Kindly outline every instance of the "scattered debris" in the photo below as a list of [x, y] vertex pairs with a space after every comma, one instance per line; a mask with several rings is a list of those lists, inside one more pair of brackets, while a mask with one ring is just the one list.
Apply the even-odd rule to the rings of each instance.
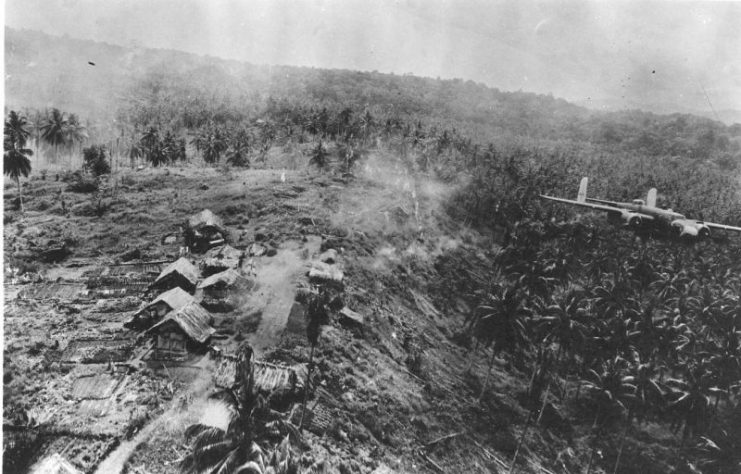
[[341, 315], [340, 322], [346, 325], [355, 327], [364, 325], [364, 317], [363, 315], [352, 310], [347, 307], [343, 307], [339, 312], [340, 317]]
[[[305, 416], [303, 420], [304, 427], [309, 431], [319, 436], [324, 435], [330, 428], [335, 423], [336, 417], [329, 408], [317, 402], [311, 409], [307, 407]], [[299, 409], [294, 411], [291, 421], [295, 424], [298, 425], [301, 418], [301, 410], [299, 406]]]
[[106, 339], [96, 338], [82, 338], [71, 341], [66, 347], [61, 356], [61, 362], [66, 363], [96, 363], [123, 362], [128, 360], [134, 345], [134, 340], [130, 338], [110, 338]]
[[322, 262], [313, 262], [308, 277], [309, 275], [310, 280], [326, 281], [341, 284], [344, 276], [342, 271], [336, 267]]
[[337, 262], [337, 259], [338, 255], [336, 250], [334, 249], [328, 249], [320, 255], [319, 256], [319, 260], [322, 262], [329, 264], [333, 264]]
[[293, 368], [264, 361], [255, 360], [254, 365], [254, 369], [255, 387], [260, 391], [267, 393], [271, 393], [277, 391], [282, 391], [287, 392], [294, 389], [297, 382], [297, 376]]
[[153, 280], [163, 271], [163, 264], [169, 264], [173, 262], [166, 260], [158, 260], [156, 261], [123, 263], [107, 267], [107, 272], [100, 273], [103, 276], [119, 276], [124, 275], [131, 278], [143, 280], [149, 279]]
[[163, 236], [161, 240], [161, 244], [164, 245], [173, 245], [177, 243], [178, 237], [176, 234], [168, 234], [164, 236]]
[[60, 300], [71, 301], [80, 298], [87, 298], [86, 285], [80, 284], [58, 283], [43, 283], [28, 286], [19, 292], [18, 299], [35, 300]]
[[230, 269], [238, 268], [241, 264], [244, 252], [227, 244], [220, 247], [213, 248], [208, 250], [203, 261], [204, 277]]
[[72, 385], [71, 394], [72, 398], [79, 400], [84, 399], [96, 399], [100, 400], [109, 398], [115, 391], [119, 384], [123, 381], [125, 374], [97, 373], [99, 374], [87, 374], [80, 377], [75, 380]]
[[248, 254], [251, 256], [258, 257], [264, 255], [267, 250], [265, 247], [257, 243], [253, 243], [248, 249]]
[[[254, 360], [254, 380], [255, 388], [259, 391], [266, 394], [270, 394], [277, 391], [288, 392], [293, 390], [297, 387], [298, 381], [296, 370], [292, 367], [273, 363], [265, 361]], [[237, 358], [232, 355], [226, 355], [218, 354], [219, 362], [213, 376], [215, 385], [222, 388], [234, 388], [237, 382]]]
[[65, 459], [58, 453], [54, 453], [42, 459], [36, 464], [30, 468], [30, 474], [82, 474], [82, 472], [75, 468], [70, 462]]

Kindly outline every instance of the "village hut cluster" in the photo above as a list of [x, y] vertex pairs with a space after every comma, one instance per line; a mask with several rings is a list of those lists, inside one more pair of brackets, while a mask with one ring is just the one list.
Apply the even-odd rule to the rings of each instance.
[[[253, 289], [254, 283], [241, 269], [245, 253], [229, 245], [227, 240], [228, 232], [219, 218], [209, 210], [204, 210], [188, 220], [184, 235], [188, 250], [185, 255], [165, 267], [149, 287], [147, 293], [152, 299], [134, 314], [124, 326], [156, 341], [151, 357], [155, 360], [184, 360], [193, 355], [203, 355], [209, 348], [212, 337], [216, 331], [212, 311], [228, 311], [234, 309], [234, 293]], [[197, 253], [202, 254], [200, 258], [194, 258]]]
[[[254, 259], [276, 256], [277, 249], [253, 241], [242, 250], [231, 245], [229, 231], [220, 218], [208, 209], [188, 218], [180, 235], [169, 234], [159, 242], [171, 250], [168, 255], [179, 254], [177, 259], [146, 261], [137, 249], [129, 250], [112, 264], [101, 266], [81, 261], [79, 266], [88, 268], [77, 278], [29, 284], [16, 295], [18, 299], [65, 308], [84, 314], [94, 323], [61, 344], [57, 341], [60, 376], [49, 386], [62, 407], [45, 437], [56, 441], [50, 444], [28, 445], [36, 464], [30, 472], [47, 472], [50, 467], [61, 472], [89, 472], [113, 449], [122, 436], [128, 436], [146, 423], [149, 414], [164, 406], [159, 400], [172, 400], [177, 391], [170, 373], [189, 373], [187, 369], [199, 367], [205, 355], [213, 362], [212, 376], [215, 389], [233, 389], [239, 384], [238, 357], [234, 343], [244, 344], [241, 329], [236, 333], [234, 322], [249, 305], [249, 299], [256, 288]], [[307, 315], [320, 306], [335, 315], [339, 323], [354, 332], [363, 332], [363, 316], [345, 307], [343, 276], [336, 249], [328, 249], [310, 262], [281, 336], [284, 342], [298, 337], [302, 346], [307, 336]], [[266, 396], [273, 408], [280, 411], [290, 409], [292, 419], [309, 378], [310, 364], [287, 365], [269, 360], [251, 360], [255, 389]], [[316, 433], [324, 432], [329, 418], [328, 402], [316, 400], [307, 411], [306, 428]], [[25, 421], [13, 425], [21, 435], [29, 431]], [[101, 314], [117, 314], [110, 318]]]

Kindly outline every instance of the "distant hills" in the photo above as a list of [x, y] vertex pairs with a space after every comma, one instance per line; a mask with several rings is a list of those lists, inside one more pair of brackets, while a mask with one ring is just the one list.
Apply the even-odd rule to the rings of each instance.
[[[280, 100], [281, 108], [326, 108], [337, 113], [345, 107], [359, 113], [369, 109], [377, 118], [402, 120], [408, 123], [422, 121], [428, 126], [455, 130], [481, 144], [505, 137], [522, 137], [527, 140], [586, 142], [597, 146], [652, 155], [668, 154], [701, 157], [720, 154], [735, 161], [741, 147], [741, 125], [728, 127], [716, 120], [683, 114], [660, 115], [636, 110], [612, 111], [609, 103], [590, 103], [588, 108], [552, 96], [525, 92], [506, 92], [471, 81], [434, 79], [403, 75], [284, 66], [263, 66], [169, 50], [131, 48], [5, 27], [5, 109], [41, 110], [53, 107], [77, 114], [90, 123], [91, 137], [115, 133], [125, 128], [141, 130], [145, 126], [154, 125], [180, 134], [192, 131], [208, 120], [224, 123], [256, 118], [277, 108], [273, 105]], [[741, 112], [720, 109], [717, 114], [722, 120], [741, 121]]]

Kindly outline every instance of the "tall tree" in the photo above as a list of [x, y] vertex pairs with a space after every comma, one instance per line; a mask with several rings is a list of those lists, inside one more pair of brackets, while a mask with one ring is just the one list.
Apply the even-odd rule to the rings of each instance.
[[298, 429], [302, 428], [306, 407], [307, 397], [310, 390], [310, 386], [311, 374], [313, 370], [313, 358], [316, 346], [319, 338], [321, 325], [328, 323], [328, 298], [326, 292], [321, 292], [316, 295], [312, 295], [307, 307], [306, 318], [307, 316], [307, 338], [311, 345], [307, 375], [304, 388], [304, 394], [302, 408], [302, 413]]
[[315, 165], [318, 169], [323, 170], [327, 166], [328, 162], [327, 157], [328, 157], [328, 153], [322, 142], [321, 138], [316, 146], [311, 152], [311, 157], [309, 163]]
[[54, 162], [58, 159], [59, 148], [67, 145], [69, 136], [68, 128], [69, 124], [68, 119], [63, 112], [56, 108], [52, 108], [47, 114], [41, 127], [42, 139], [54, 149]]
[[30, 134], [27, 128], [28, 124], [26, 118], [11, 110], [8, 118], [5, 122], [4, 129], [4, 173], [14, 179], [15, 179], [18, 191], [18, 204], [19, 208], [23, 213], [22, 192], [20, 180], [20, 176], [27, 177], [31, 170], [31, 164], [28, 157], [33, 155], [32, 150], [25, 148], [26, 142]]
[[271, 412], [264, 399], [257, 394], [254, 382], [253, 352], [249, 345], [245, 344], [239, 349], [234, 387], [218, 394], [217, 398], [226, 403], [231, 415], [228, 425], [225, 429], [205, 424], [194, 424], [186, 429], [185, 435], [190, 444], [191, 450], [181, 462], [180, 467], [184, 473], [213, 474], [226, 474], [256, 472], [264, 472], [260, 466], [264, 466], [263, 451], [257, 443], [258, 440], [268, 437], [272, 431], [270, 423]]
[[528, 312], [523, 306], [523, 296], [516, 288], [498, 288], [488, 295], [486, 301], [474, 310], [467, 324], [469, 333], [486, 347], [494, 346], [489, 361], [487, 374], [481, 390], [480, 399], [484, 395], [495, 357], [498, 353], [504, 350], [512, 353], [522, 349], [529, 341], [525, 320]]

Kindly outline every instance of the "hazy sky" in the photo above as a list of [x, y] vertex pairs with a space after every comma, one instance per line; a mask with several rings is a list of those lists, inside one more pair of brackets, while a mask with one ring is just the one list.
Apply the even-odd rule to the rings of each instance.
[[282, 64], [406, 73], [435, 77], [472, 79], [505, 90], [522, 90], [553, 94], [576, 101], [624, 102], [627, 107], [652, 102], [688, 109], [709, 110], [708, 98], [716, 109], [741, 109], [741, 2], [677, 2], [577, 1], [557, 2], [442, 0], [145, 0], [6, 0], [6, 25], [17, 28], [25, 28], [124, 45], [175, 49], [262, 64]]

